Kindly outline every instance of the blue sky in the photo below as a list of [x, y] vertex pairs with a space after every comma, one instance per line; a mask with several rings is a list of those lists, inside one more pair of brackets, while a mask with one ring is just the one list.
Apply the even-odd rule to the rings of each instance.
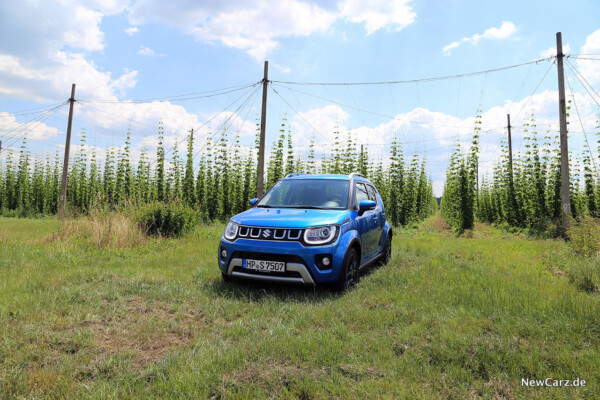
[[[0, 3], [0, 138], [4, 146], [19, 147], [21, 136], [27, 136], [33, 152], [62, 151], [66, 127], [67, 106], [52, 113], [29, 114], [21, 112], [39, 107], [41, 112], [68, 99], [71, 83], [77, 83], [73, 144], [78, 144], [82, 129], [88, 135], [88, 146], [96, 146], [101, 159], [107, 146], [122, 146], [127, 128], [132, 128], [134, 156], [144, 147], [153, 153], [160, 119], [164, 123], [168, 147], [182, 141], [189, 129], [196, 128], [200, 144], [207, 134], [221, 128], [226, 120], [232, 138], [238, 133], [243, 146], [253, 144], [254, 124], [260, 110], [260, 92], [246, 89], [207, 98], [174, 101], [173, 96], [256, 83], [262, 79], [263, 60], [270, 60], [270, 79], [277, 81], [331, 83], [406, 81], [489, 70], [547, 58], [555, 54], [555, 32], [562, 31], [565, 54], [572, 54], [566, 71], [583, 125], [572, 112], [570, 141], [576, 154], [585, 149], [583, 131], [594, 134], [600, 99], [589, 95], [572, 71], [578, 71], [596, 90], [600, 89], [600, 61], [585, 59], [577, 54], [591, 54], [600, 60], [600, 3], [594, 0], [565, 2], [551, 1], [359, 1], [355, 0], [299, 1], [160, 1], [156, 0], [20, 1], [5, 0]], [[535, 112], [539, 132], [558, 130], [556, 66], [550, 60], [496, 72], [429, 82], [423, 81], [398, 84], [329, 86], [274, 83], [268, 95], [267, 144], [271, 145], [285, 115], [299, 153], [304, 152], [312, 135], [321, 148], [330, 147], [334, 126], [353, 133], [359, 142], [367, 144], [373, 157], [385, 159], [394, 134], [403, 144], [406, 157], [416, 153], [427, 158], [437, 194], [441, 194], [449, 150], [458, 140], [468, 146], [478, 108], [483, 115], [481, 174], [489, 173], [498, 156], [500, 141], [505, 136], [506, 114], [511, 112], [516, 148], [520, 147], [524, 118]], [[157, 98], [170, 101], [135, 103], [130, 101]]]

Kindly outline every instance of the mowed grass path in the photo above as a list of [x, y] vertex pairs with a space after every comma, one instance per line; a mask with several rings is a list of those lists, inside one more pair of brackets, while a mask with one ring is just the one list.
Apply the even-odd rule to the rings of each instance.
[[[51, 398], [451, 398], [600, 398], [600, 295], [580, 291], [556, 268], [569, 252], [563, 242], [519, 239], [487, 227], [472, 239], [456, 238], [440, 232], [440, 221], [428, 220], [420, 231], [403, 234], [398, 230], [393, 243], [393, 259], [389, 265], [367, 271], [357, 289], [339, 295], [326, 290], [222, 283], [216, 263], [216, 249], [223, 227], [203, 227], [179, 240], [149, 239], [135, 248], [100, 249], [84, 241], [58, 242], [45, 239], [59, 227], [56, 220], [29, 220], [0, 218], [0, 397]], [[586, 388], [533, 388], [520, 386], [521, 379], [585, 379]]]

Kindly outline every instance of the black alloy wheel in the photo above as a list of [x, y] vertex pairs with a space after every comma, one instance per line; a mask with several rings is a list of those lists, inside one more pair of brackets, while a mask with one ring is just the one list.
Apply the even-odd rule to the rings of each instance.
[[342, 291], [356, 287], [360, 279], [359, 265], [359, 261], [358, 254], [355, 248], [351, 248], [348, 254], [344, 264], [342, 268], [337, 286], [338, 291]]
[[384, 249], [382, 260], [382, 264], [384, 265], [388, 264], [392, 256], [392, 236], [388, 235], [386, 239], [386, 243]]

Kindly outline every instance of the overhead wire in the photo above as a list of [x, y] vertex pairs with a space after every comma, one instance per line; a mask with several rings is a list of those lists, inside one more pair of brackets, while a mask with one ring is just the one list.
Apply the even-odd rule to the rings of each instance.
[[584, 135], [585, 139], [593, 166], [597, 176], [598, 177], [600, 178], [600, 175], [596, 166], [595, 159], [590, 145], [589, 142], [581, 117], [578, 106], [577, 105], [573, 91], [572, 86], [568, 77], [567, 75], [567, 82], [570, 90], [573, 103]]
[[354, 85], [372, 85], [395, 84], [403, 84], [419, 82], [430, 82], [442, 80], [455, 79], [463, 77], [468, 77], [511, 69], [527, 65], [534, 64], [554, 59], [557, 57], [553, 56], [523, 63], [502, 67], [480, 71], [472, 72], [468, 73], [426, 78], [406, 80], [369, 82], [305, 82], [285, 81], [273, 80], [269, 82], [275, 83], [295, 85], [326, 85], [331, 86]]
[[242, 123], [238, 129], [237, 130], [236, 135], [233, 140], [230, 144], [230, 147], [228, 148], [228, 152], [232, 149], [235, 143], [238, 139], [241, 131], [248, 117], [251, 110], [252, 110], [253, 106], [251, 103], [257, 98], [259, 92], [258, 87], [257, 87], [253, 93], [252, 96], [253, 96], [249, 103], [248, 110], [242, 121]]
[[6, 118], [12, 115], [14, 116], [18, 116], [31, 114], [42, 113], [51, 110], [60, 105], [64, 104], [64, 102], [60, 103], [58, 103], [50, 105], [44, 106], [28, 109], [17, 111], [12, 112], [8, 111], [2, 112], [10, 115], [7, 116], [0, 116], [0, 118]]
[[[226, 129], [226, 126], [233, 116], [238, 114], [241, 109], [247, 104], [249, 103], [254, 93], [258, 91], [258, 87], [253, 91], [252, 91], [234, 112], [232, 112], [226, 120], [217, 126], [217, 127], [214, 131], [209, 140], [213, 140], [216, 136], [221, 130], [221, 128]], [[193, 155], [192, 160], [196, 158], [206, 146], [208, 144], [208, 140], [206, 140], [199, 150]], [[194, 170], [196, 170], [199, 168], [200, 164], [198, 164]], [[208, 122], [201, 126], [201, 127], [205, 126]]]
[[99, 99], [89, 99], [91, 100], [83, 99], [78, 101], [82, 102], [105, 103], [117, 103], [136, 104], [158, 102], [172, 102], [192, 100], [219, 96], [238, 91], [255, 86], [261, 82], [255, 82], [253, 83], [247, 84], [202, 92], [191, 93], [164, 97], [158, 97], [145, 99], [129, 100]]
[[307, 122], [306, 118], [292, 106], [281, 95], [272, 85], [269, 85], [278, 96], [299, 116], [311, 129], [325, 140], [327, 144], [331, 144], [330, 140], [326, 137], [318, 130], [308, 121]]
[[598, 98], [600, 98], [600, 95], [593, 87], [577, 69], [574, 65], [567, 60], [567, 64], [572, 71], [574, 71], [575, 75], [586, 91], [590, 96], [595, 103], [600, 107], [600, 104], [592, 94], [588, 88], [588, 87], [595, 93]]
[[12, 142], [8, 143], [5, 147], [9, 147], [18, 141], [24, 138], [34, 129], [40, 124], [44, 122], [53, 115], [61, 108], [69, 102], [65, 100], [65, 102], [59, 105], [48, 111], [47, 111], [45, 115], [41, 115], [23, 124], [22, 124], [5, 133], [15, 132], [13, 134], [8, 136], [6, 140], [7, 142], [13, 138]]
[[397, 118], [397, 116], [393, 116], [379, 112], [360, 109], [351, 105], [345, 104], [337, 101], [331, 100], [326, 99], [320, 96], [309, 93], [299, 90], [288, 87], [282, 84], [278, 84], [282, 87], [290, 91], [293, 91], [307, 96], [316, 98], [325, 101], [333, 103], [341, 106], [363, 112], [369, 114], [386, 118], [391, 120], [405, 122], [415, 124], [419, 124], [431, 126], [439, 126], [449, 128], [463, 129], [463, 127], [454, 126], [450, 126], [445, 124], [439, 124], [431, 122], [427, 122], [411, 120], [407, 119]]
[[[258, 90], [256, 87], [246, 98], [242, 103], [223, 123], [219, 124], [217, 129], [215, 129], [215, 132], [210, 139], [214, 139], [217, 133], [221, 131], [221, 126], [225, 126], [226, 123], [231, 119], [233, 115], [236, 115], [239, 110], [247, 103], [250, 97]], [[226, 111], [222, 110], [199, 127], [198, 130], [205, 126], [211, 121], [215, 119], [219, 115]], [[179, 141], [175, 141], [175, 144], [168, 150], [164, 152], [163, 157], [165, 157], [179, 145]], [[148, 160], [148, 164], [147, 168], [151, 168], [158, 162], [158, 158], [154, 160]], [[206, 145], [206, 144], [192, 157], [192, 161]], [[243, 95], [234, 100], [232, 104], [236, 103]], [[166, 204], [165, 207], [170, 203], [171, 199], [169, 199]], [[118, 189], [111, 194], [111, 196], [117, 193]], [[199, 165], [194, 168], [194, 173], [199, 166]]]
[[[98, 111], [106, 113], [124, 119], [142, 126], [148, 127], [153, 129], [156, 127], [151, 125], [141, 122], [134, 120], [129, 116], [125, 116], [108, 111], [102, 109], [94, 105], [87, 103], [81, 105], [85, 107], [89, 107]], [[201, 125], [193, 128], [196, 131], [202, 128], [218, 117], [223, 113], [230, 107], [236, 103], [241, 99], [247, 94], [252, 92], [252, 89], [245, 91], [242, 95], [237, 97], [234, 101], [229, 104], [223, 109], [214, 115]], [[172, 132], [169, 130], [163, 130], [166, 132], [177, 136], [177, 133]], [[164, 154], [167, 155], [173, 148], [168, 151]]]

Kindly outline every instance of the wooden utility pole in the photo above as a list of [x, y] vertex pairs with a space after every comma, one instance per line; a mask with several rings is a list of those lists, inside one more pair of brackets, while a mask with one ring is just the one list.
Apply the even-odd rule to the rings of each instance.
[[0, 155], [2, 151], [2, 142], [0, 139]]
[[508, 139], [509, 159], [509, 163], [511, 179], [512, 179], [513, 175], [513, 161], [512, 148], [511, 127], [510, 118], [510, 114], [507, 114], [507, 120], [508, 126], [507, 124], [508, 134]]
[[265, 139], [266, 117], [267, 98], [268, 80], [268, 61], [265, 61], [264, 66], [264, 71], [262, 100], [261, 124], [260, 127], [260, 136], [259, 151], [258, 166], [257, 197], [260, 198], [263, 196], [264, 186], [264, 174], [265, 152]]
[[72, 121], [75, 98], [75, 90], [76, 86], [74, 82], [72, 85], [71, 96], [69, 100], [70, 104], [65, 149], [63, 167], [62, 182], [60, 198], [59, 209], [59, 217], [60, 219], [64, 218], [65, 214], [66, 201], [67, 181], [69, 158], [71, 135]]
[[571, 209], [570, 198], [569, 164], [568, 155], [568, 139], [567, 132], [566, 109], [563, 60], [564, 56], [563, 52], [561, 31], [556, 33], [557, 51], [558, 83], [559, 95], [559, 108], [560, 130], [561, 164], [561, 181], [562, 203], [562, 220], [563, 228], [565, 232], [570, 228]]

